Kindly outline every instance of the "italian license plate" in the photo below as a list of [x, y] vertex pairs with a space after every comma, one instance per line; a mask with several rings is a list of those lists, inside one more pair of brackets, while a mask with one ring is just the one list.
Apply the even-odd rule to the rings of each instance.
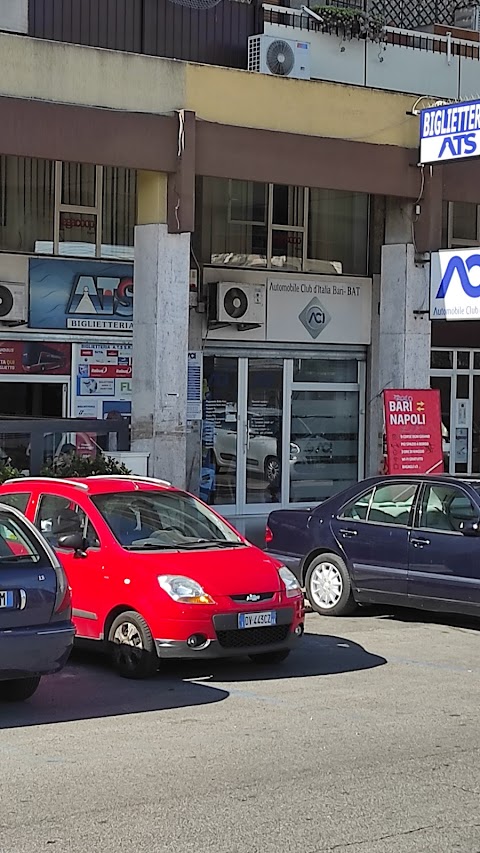
[[14, 604], [14, 596], [13, 591], [0, 591], [0, 608], [4, 609], [7, 608], [13, 608]]
[[276, 624], [276, 617], [277, 615], [275, 611], [265, 611], [267, 612], [243, 613], [238, 615], [238, 626], [240, 629], [256, 627], [272, 626]]

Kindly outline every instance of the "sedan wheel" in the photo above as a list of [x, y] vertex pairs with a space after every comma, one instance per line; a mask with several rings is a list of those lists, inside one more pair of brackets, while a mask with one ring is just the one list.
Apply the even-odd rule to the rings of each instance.
[[355, 603], [352, 592], [350, 579], [346, 564], [335, 554], [324, 554], [314, 559], [310, 564], [307, 572], [305, 585], [308, 598], [313, 609], [320, 614], [332, 616], [347, 615], [355, 610]]
[[129, 611], [121, 614], [115, 619], [110, 629], [109, 635], [112, 651], [113, 664], [119, 674], [123, 677], [133, 679], [141, 679], [150, 677], [154, 674], [158, 666], [158, 661], [153, 638], [148, 625], [141, 615], [133, 611]]

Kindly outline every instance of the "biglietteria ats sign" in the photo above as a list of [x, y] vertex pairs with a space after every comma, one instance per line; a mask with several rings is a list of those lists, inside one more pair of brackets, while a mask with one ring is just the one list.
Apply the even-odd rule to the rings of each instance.
[[461, 103], [447, 104], [430, 107], [420, 112], [420, 163], [425, 164], [480, 156], [480, 100]]

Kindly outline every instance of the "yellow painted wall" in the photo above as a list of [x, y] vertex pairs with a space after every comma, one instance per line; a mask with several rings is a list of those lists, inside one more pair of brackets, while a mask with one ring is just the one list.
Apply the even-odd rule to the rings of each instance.
[[141, 225], [159, 223], [166, 223], [167, 219], [167, 190], [168, 176], [162, 173], [139, 171], [137, 174], [137, 219], [136, 224]]
[[238, 126], [258, 127], [271, 130], [345, 139], [413, 148], [418, 145], [418, 120], [405, 114], [413, 107], [414, 96], [327, 82], [284, 79], [249, 72], [198, 65], [188, 65], [186, 71], [187, 108], [195, 111], [199, 119]]

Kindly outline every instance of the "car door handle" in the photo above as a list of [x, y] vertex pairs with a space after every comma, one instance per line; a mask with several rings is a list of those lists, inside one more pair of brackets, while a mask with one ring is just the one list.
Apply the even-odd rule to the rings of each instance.
[[430, 545], [430, 540], [428, 539], [421, 539], [413, 538], [410, 540], [412, 545], [417, 548], [421, 548], [427, 545]]
[[356, 530], [348, 529], [340, 529], [340, 532], [344, 538], [349, 538], [353, 537], [357, 535], [357, 531]]

